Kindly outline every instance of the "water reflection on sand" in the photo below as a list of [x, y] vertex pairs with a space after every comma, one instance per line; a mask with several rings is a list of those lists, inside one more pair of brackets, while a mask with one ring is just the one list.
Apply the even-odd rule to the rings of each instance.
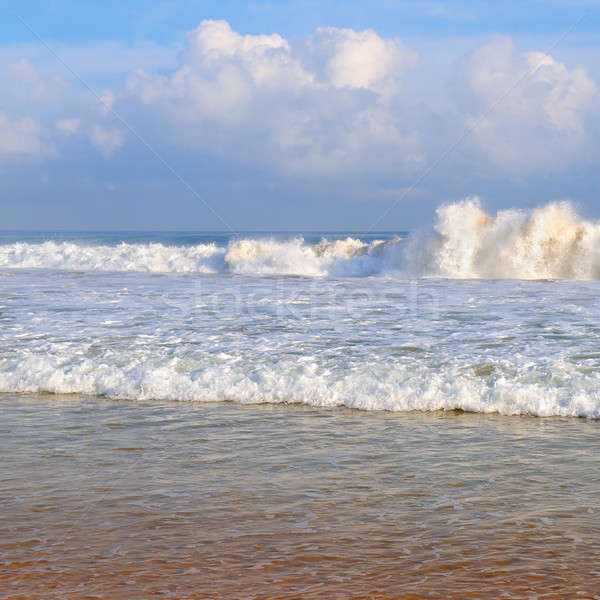
[[390, 413], [284, 406], [104, 401], [97, 398], [1, 395], [0, 460], [0, 585], [3, 597], [218, 598], [524, 598], [595, 597], [600, 579], [600, 422], [577, 419], [514, 417], [460, 413]]

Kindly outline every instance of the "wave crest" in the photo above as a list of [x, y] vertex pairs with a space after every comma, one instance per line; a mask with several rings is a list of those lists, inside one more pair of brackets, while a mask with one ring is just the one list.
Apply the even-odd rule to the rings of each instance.
[[351, 276], [360, 276], [373, 274], [400, 263], [400, 254], [393, 248], [401, 238], [385, 241], [376, 241], [369, 244], [350, 237], [344, 240], [329, 241], [324, 239], [317, 245], [306, 244], [302, 237], [287, 241], [280, 241], [273, 239], [244, 239], [231, 241], [226, 248], [212, 244], [201, 244], [194, 246], [168, 246], [158, 243], [141, 244], [123, 243], [115, 246], [101, 245], [84, 245], [71, 242], [58, 243], [50, 241], [36, 244], [20, 242], [7, 245], [0, 245], [0, 269], [42, 269], [76, 271], [176, 273], [200, 273], [204, 274], [226, 272], [248, 275]]
[[407, 244], [400, 238], [367, 242], [351, 237], [339, 240], [322, 239], [317, 245], [309, 244], [301, 237], [285, 241], [272, 238], [231, 240], [225, 247], [213, 243], [191, 246], [167, 246], [160, 243], [124, 243], [114, 246], [69, 242], [17, 243], [0, 245], [0, 269], [43, 269], [77, 271], [148, 272], [157, 273], [232, 273], [253, 276], [287, 275], [313, 277], [333, 276], [356, 277], [385, 274], [419, 277], [518, 279], [600, 279], [600, 224], [582, 220], [569, 202], [552, 203], [529, 212], [515, 209], [499, 211], [496, 215], [485, 214], [477, 196], [438, 208], [434, 234], [424, 239], [417, 237]]
[[0, 268], [9, 269], [46, 269], [76, 271], [105, 271], [126, 272], [130, 271], [149, 272], [173, 272], [178, 273], [189, 272], [210, 273], [219, 268], [219, 255], [221, 251], [216, 245], [210, 244], [185, 247], [165, 246], [159, 243], [141, 244], [122, 243], [116, 246], [90, 246], [67, 242], [58, 243], [49, 241], [40, 244], [18, 243], [0, 246]]
[[455, 278], [572, 279], [600, 279], [600, 225], [581, 220], [569, 202], [552, 203], [528, 213], [520, 210], [504, 210], [491, 217], [482, 210], [478, 198], [468, 198], [461, 202], [441, 207], [437, 212], [436, 235], [428, 239], [417, 252], [417, 269], [421, 274]]

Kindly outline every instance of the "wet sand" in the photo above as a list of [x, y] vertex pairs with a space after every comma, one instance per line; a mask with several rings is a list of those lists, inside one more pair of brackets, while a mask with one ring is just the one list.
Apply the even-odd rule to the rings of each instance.
[[96, 398], [3, 395], [0, 429], [0, 597], [5, 598], [386, 598], [600, 598], [600, 422], [577, 419], [520, 417], [458, 413], [392, 413], [282, 406], [109, 401]]

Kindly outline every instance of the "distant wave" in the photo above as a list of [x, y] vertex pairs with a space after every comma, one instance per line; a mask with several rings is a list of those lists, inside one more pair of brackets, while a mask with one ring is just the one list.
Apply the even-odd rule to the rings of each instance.
[[553, 203], [529, 212], [518, 210], [499, 211], [494, 217], [482, 211], [478, 198], [470, 198], [461, 202], [441, 207], [437, 212], [436, 234], [413, 246], [411, 258], [414, 271], [420, 274], [456, 278], [572, 279], [600, 279], [600, 224], [580, 220], [570, 202]]
[[202, 273], [211, 273], [220, 268], [223, 250], [213, 244], [199, 245], [191, 247], [168, 246], [158, 243], [140, 244], [122, 243], [116, 246], [94, 245], [86, 245], [69, 242], [58, 243], [49, 241], [42, 243], [16, 243], [0, 246], [0, 268], [9, 269], [42, 269], [78, 271], [181, 273], [197, 272]]
[[142, 244], [122, 243], [116, 246], [96, 245], [85, 245], [69, 242], [58, 243], [50, 241], [38, 244], [18, 243], [0, 246], [0, 269], [46, 269], [78, 271], [177, 273], [215, 273], [226, 272], [250, 275], [278, 275], [325, 276], [330, 274], [344, 276], [358, 276], [374, 274], [400, 263], [401, 253], [396, 247], [400, 239], [367, 243], [349, 237], [344, 240], [330, 241], [324, 240], [316, 245], [307, 245], [301, 237], [288, 241], [277, 241], [273, 239], [246, 239], [231, 241], [227, 247], [220, 247], [214, 244], [202, 244], [190, 247], [178, 246], [167, 246], [158, 243]]
[[315, 277], [331, 276], [354, 277], [399, 273], [408, 277], [555, 279], [600, 279], [600, 224], [581, 220], [569, 202], [553, 203], [529, 212], [521, 210], [502, 210], [492, 217], [483, 211], [477, 198], [469, 198], [460, 202], [439, 207], [433, 234], [405, 240], [398, 238], [367, 243], [352, 237], [335, 241], [324, 239], [318, 245], [307, 244], [302, 236], [285, 242], [271, 238], [233, 240], [225, 247], [214, 244], [201, 244], [194, 246], [170, 246], [159, 243], [122, 243], [118, 245], [88, 245], [72, 242], [17, 243], [0, 245], [0, 269], [51, 269], [55, 270], [172, 273], [232, 273], [257, 276], [288, 275]]

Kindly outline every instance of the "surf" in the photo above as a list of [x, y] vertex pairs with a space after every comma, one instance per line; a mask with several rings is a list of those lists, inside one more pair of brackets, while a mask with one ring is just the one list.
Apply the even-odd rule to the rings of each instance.
[[495, 215], [488, 215], [482, 208], [478, 197], [439, 207], [433, 234], [413, 247], [412, 260], [415, 272], [422, 275], [451, 278], [550, 279], [594, 280], [600, 278], [600, 224], [582, 220], [570, 202], [551, 203], [529, 212], [515, 209], [498, 211]]

